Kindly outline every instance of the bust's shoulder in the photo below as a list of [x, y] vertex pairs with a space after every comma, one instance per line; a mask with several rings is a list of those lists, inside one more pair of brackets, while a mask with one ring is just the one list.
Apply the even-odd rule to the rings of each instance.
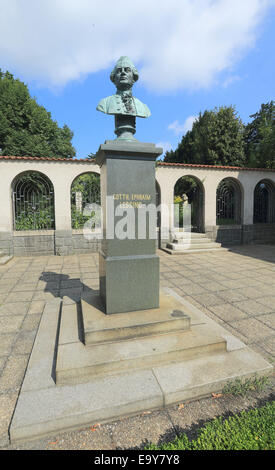
[[115, 112], [117, 107], [118, 97], [118, 95], [112, 95], [105, 98], [101, 99], [99, 103], [98, 104], [96, 109], [105, 113], [106, 113], [110, 114]]
[[106, 113], [110, 102], [112, 98], [112, 96], [111, 96], [104, 98], [100, 100], [98, 104], [96, 109], [98, 110]]
[[134, 97], [135, 104], [137, 111], [137, 115], [140, 117], [148, 117], [152, 114], [151, 113], [147, 105], [142, 102], [137, 98]]

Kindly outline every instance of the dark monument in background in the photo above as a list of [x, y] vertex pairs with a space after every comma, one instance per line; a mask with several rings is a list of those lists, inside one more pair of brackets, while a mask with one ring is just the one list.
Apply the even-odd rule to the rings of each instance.
[[[156, 206], [155, 171], [155, 160], [163, 151], [151, 143], [141, 143], [133, 137], [136, 129], [136, 117], [146, 118], [150, 116], [150, 111], [147, 106], [132, 95], [132, 86], [138, 78], [138, 72], [129, 58], [124, 56], [120, 58], [110, 76], [117, 89], [116, 94], [101, 100], [97, 107], [99, 111], [115, 116], [115, 131], [117, 139], [107, 141], [101, 145], [96, 155], [96, 162], [101, 166], [101, 201], [103, 216], [103, 238], [99, 255], [100, 294], [107, 314], [149, 309], [159, 307], [159, 259], [156, 253], [156, 218], [146, 215], [146, 231], [138, 214], [142, 212], [146, 214], [148, 207]], [[126, 237], [124, 237], [122, 228], [124, 216], [127, 216], [127, 208], [131, 213], [131, 224], [125, 224]]]

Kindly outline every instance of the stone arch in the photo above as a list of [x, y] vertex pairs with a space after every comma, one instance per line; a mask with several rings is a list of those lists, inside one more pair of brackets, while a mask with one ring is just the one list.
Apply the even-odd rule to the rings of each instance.
[[235, 178], [227, 177], [221, 180], [217, 188], [216, 197], [216, 225], [239, 225], [242, 223], [243, 211], [242, 207], [243, 205], [243, 192], [242, 187], [239, 181]]
[[[174, 202], [180, 204], [184, 203], [184, 201], [191, 205], [191, 231], [198, 232], [204, 232], [204, 209], [205, 193], [203, 184], [201, 180], [197, 177], [191, 174], [188, 174], [181, 177], [177, 180], [174, 186]], [[180, 217], [180, 225], [182, 225], [181, 222], [181, 214]], [[180, 209], [180, 215], [181, 213], [181, 207]]]
[[15, 231], [32, 230], [51, 230], [55, 229], [54, 185], [47, 175], [37, 170], [28, 170], [20, 173], [15, 176], [11, 184], [13, 216], [13, 228]]
[[256, 184], [254, 191], [254, 199], [253, 222], [254, 224], [261, 223], [275, 223], [275, 183], [267, 179], [263, 179]]
[[100, 186], [100, 173], [93, 171], [87, 171], [79, 174], [74, 178], [71, 184], [71, 211], [72, 229], [82, 229], [85, 223], [89, 220], [91, 216], [91, 212], [92, 204], [96, 204], [99, 206], [101, 205]]

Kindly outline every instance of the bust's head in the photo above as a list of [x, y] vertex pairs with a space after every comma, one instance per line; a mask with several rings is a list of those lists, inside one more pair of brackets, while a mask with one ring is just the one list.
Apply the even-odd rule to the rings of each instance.
[[131, 60], [126, 56], [122, 56], [117, 62], [113, 70], [110, 75], [111, 81], [116, 85], [117, 89], [123, 91], [132, 88], [133, 84], [137, 81], [139, 77], [138, 72]]

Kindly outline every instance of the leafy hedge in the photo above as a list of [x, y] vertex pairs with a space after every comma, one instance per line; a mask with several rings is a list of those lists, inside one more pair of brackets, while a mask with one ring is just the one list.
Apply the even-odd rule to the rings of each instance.
[[198, 432], [197, 438], [190, 441], [185, 433], [171, 442], [160, 446], [151, 445], [146, 449], [155, 450], [275, 450], [275, 400], [264, 406], [237, 414], [226, 419], [219, 417], [205, 424]]
[[36, 212], [32, 212], [22, 213], [17, 216], [15, 220], [15, 230], [20, 231], [29, 230], [54, 229], [54, 217], [53, 208], [49, 208], [47, 209], [40, 209]]

